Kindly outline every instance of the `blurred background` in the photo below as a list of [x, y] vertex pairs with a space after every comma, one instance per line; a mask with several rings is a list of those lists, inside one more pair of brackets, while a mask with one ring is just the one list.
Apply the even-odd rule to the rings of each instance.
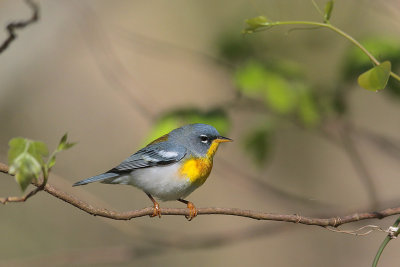
[[[250, 35], [242, 35], [245, 19], [265, 14], [270, 20], [323, 20], [310, 1], [289, 0], [217, 1], [77, 1], [38, 1], [41, 20], [17, 32], [18, 37], [0, 56], [0, 162], [7, 162], [8, 140], [17, 136], [44, 141], [52, 150], [66, 131], [78, 145], [59, 155], [49, 183], [95, 206], [120, 211], [127, 211], [152, 206], [145, 194], [133, 187], [96, 184], [72, 188], [74, 182], [110, 169], [152, 139], [180, 125], [192, 122], [211, 123], [222, 133], [236, 141], [221, 146], [214, 160], [214, 169], [206, 183], [187, 198], [198, 207], [231, 207], [284, 214], [298, 214], [306, 216], [334, 216], [398, 206], [400, 143], [398, 134], [400, 130], [400, 85], [390, 79], [388, 88], [378, 93], [365, 90], [357, 86], [357, 76], [372, 66], [371, 62], [345, 39], [326, 29], [301, 29], [294, 27], [278, 27]], [[251, 265], [288, 266], [369, 266], [386, 233], [376, 231], [364, 237], [331, 232], [320, 227], [263, 221], [227, 216], [200, 216], [189, 222], [181, 216], [164, 216], [160, 219], [144, 217], [127, 221], [116, 221], [92, 216], [42, 192], [22, 204], [12, 203], [0, 207], [0, 266], [129, 266], [133, 265], [192, 266], [236, 266]], [[398, 1], [360, 1], [335, 1], [331, 22], [360, 41], [380, 60], [391, 60], [395, 72], [400, 73], [400, 6]], [[24, 1], [0, 0], [0, 24], [4, 29], [9, 22], [29, 18], [31, 11]], [[393, 240], [384, 251], [380, 266], [396, 266], [400, 261], [399, 244]], [[0, 196], [21, 196], [21, 191], [12, 177], [0, 174]], [[343, 225], [341, 230], [354, 230], [363, 225], [374, 224], [386, 229], [397, 217]], [[166, 202], [160, 207], [185, 207], [181, 202]], [[7, 37], [6, 30], [1, 30], [0, 41]], [[326, 1], [315, 1], [323, 9]]]

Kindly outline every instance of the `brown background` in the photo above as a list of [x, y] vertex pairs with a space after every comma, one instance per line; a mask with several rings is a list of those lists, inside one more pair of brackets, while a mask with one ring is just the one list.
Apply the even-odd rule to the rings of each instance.
[[[68, 131], [71, 140], [80, 142], [77, 146], [59, 156], [50, 182], [63, 190], [75, 194], [93, 205], [123, 211], [142, 208], [151, 204], [141, 191], [130, 187], [94, 184], [72, 189], [73, 182], [102, 172], [114, 166], [141, 146], [154, 123], [148, 115], [157, 116], [175, 107], [190, 107], [209, 108], [232, 96], [233, 84], [229, 71], [214, 61], [218, 37], [228, 31], [240, 34], [244, 19], [264, 14], [274, 20], [299, 19], [320, 20], [309, 1], [77, 1], [55, 1], [39, 1], [41, 17], [39, 22], [19, 32], [18, 38], [0, 57], [0, 160], [5, 162], [9, 138], [20, 136], [41, 140], [54, 147], [64, 132]], [[141, 218], [130, 221], [115, 221], [93, 217], [44, 193], [40, 193], [24, 204], [10, 204], [0, 207], [0, 266], [66, 266], [71, 265], [128, 266], [132, 265], [193, 266], [369, 266], [385, 234], [378, 232], [362, 237], [330, 232], [318, 227], [281, 223], [256, 221], [228, 216], [200, 216], [189, 223], [183, 217]], [[254, 168], [241, 146], [241, 133], [258, 119], [245, 112], [230, 111], [233, 126], [229, 136], [237, 141], [225, 145], [217, 152], [214, 171], [205, 185], [188, 198], [198, 206], [233, 207], [271, 212], [307, 215], [326, 214], [342, 214], [356, 210], [363, 211], [368, 203], [368, 196], [353, 167], [342, 151], [312, 132], [298, 130], [289, 124], [279, 133], [272, 160], [261, 171]], [[289, 34], [283, 28], [247, 37], [265, 39], [266, 51], [297, 62], [303, 66], [308, 77], [318, 85], [337, 78], [343, 53], [351, 44], [327, 30], [294, 32]], [[332, 22], [357, 38], [374, 34], [398, 36], [400, 32], [397, 1], [337, 1]], [[359, 125], [396, 138], [400, 129], [398, 103], [382, 95], [359, 89], [351, 92], [349, 119]], [[374, 184], [384, 207], [395, 205], [398, 199], [399, 165], [397, 160], [386, 156], [365, 140], [356, 141], [374, 179]], [[304, 203], [256, 187], [242, 175], [226, 167], [222, 159], [240, 167], [242, 171], [258, 176], [269, 184], [310, 200]], [[23, 1], [4, 1], [0, 2], [0, 25], [29, 16], [29, 10]], [[394, 241], [385, 249], [380, 266], [395, 266], [400, 260], [398, 242]], [[0, 174], [0, 196], [19, 195], [20, 191], [11, 177]], [[393, 217], [380, 221], [371, 221], [343, 226], [342, 229], [353, 229], [366, 224], [375, 224], [386, 228], [395, 221]], [[171, 207], [182, 207], [181, 203], [168, 202], [161, 205]], [[143, 114], [142, 104], [150, 111]], [[1, 40], [7, 36], [3, 30], [0, 35]], [[327, 204], [323, 208], [312, 202]]]

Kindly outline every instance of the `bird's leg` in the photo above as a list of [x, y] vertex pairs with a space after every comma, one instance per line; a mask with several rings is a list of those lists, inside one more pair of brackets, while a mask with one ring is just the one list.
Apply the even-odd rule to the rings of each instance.
[[154, 205], [154, 210], [152, 215], [150, 215], [150, 217], [154, 217], [158, 215], [160, 219], [161, 217], [161, 211], [159, 205], [155, 199], [148, 193], [146, 193], [147, 195], [153, 203]]
[[195, 206], [192, 202], [182, 199], [179, 199], [177, 200], [183, 203], [187, 204], [187, 207], [189, 210], [190, 211], [189, 216], [185, 216], [190, 222], [193, 218], [197, 216], [197, 210]]

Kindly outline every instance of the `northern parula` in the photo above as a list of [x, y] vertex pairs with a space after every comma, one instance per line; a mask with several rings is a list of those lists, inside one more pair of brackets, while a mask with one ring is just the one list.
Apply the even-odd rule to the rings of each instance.
[[153, 196], [163, 201], [177, 200], [186, 204], [190, 211], [189, 221], [197, 215], [197, 211], [193, 203], [183, 199], [205, 182], [211, 171], [213, 164], [213, 157], [220, 143], [233, 141], [231, 139], [221, 136], [213, 126], [198, 123], [182, 126], [155, 140], [123, 161], [123, 162], [114, 168], [104, 173], [75, 183], [73, 186], [83, 185], [97, 181], [108, 184], [120, 184], [131, 185], [143, 190], [152, 201], [154, 205], [154, 210], [152, 217], [157, 216], [161, 217], [161, 213], [159, 205]]

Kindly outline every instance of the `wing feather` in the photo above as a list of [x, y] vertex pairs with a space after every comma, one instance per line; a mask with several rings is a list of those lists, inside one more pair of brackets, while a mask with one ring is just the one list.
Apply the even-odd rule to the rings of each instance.
[[165, 142], [159, 143], [153, 143], [138, 151], [134, 154], [129, 157], [116, 167], [107, 172], [117, 173], [120, 174], [130, 172], [135, 169], [145, 168], [153, 166], [165, 165], [180, 161], [186, 154], [186, 148], [182, 146]]

